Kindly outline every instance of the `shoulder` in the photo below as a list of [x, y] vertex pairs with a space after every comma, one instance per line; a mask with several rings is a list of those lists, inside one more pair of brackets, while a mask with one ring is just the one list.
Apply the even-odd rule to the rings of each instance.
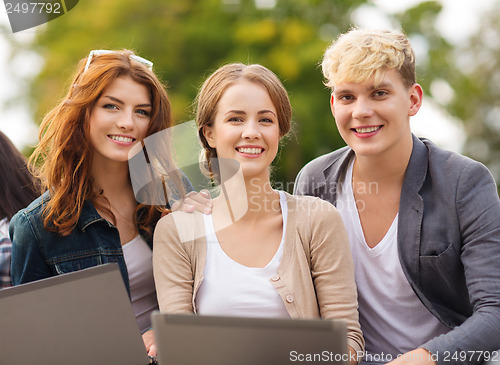
[[204, 221], [203, 214], [198, 212], [188, 213], [180, 211], [175, 211], [161, 218], [157, 224], [154, 233], [154, 237], [155, 243], [160, 240], [174, 240], [183, 243], [190, 241], [194, 241], [196, 239], [204, 236]]
[[428, 159], [429, 173], [438, 181], [442, 179], [447, 181], [448, 185], [454, 181], [459, 184], [467, 180], [471, 182], [485, 179], [493, 181], [493, 177], [487, 167], [483, 164], [473, 159], [455, 152], [449, 151], [441, 148], [429, 140], [423, 139], [422, 140], [428, 151]]
[[154, 238], [158, 237], [158, 235], [162, 235], [167, 233], [171, 233], [174, 228], [175, 228], [174, 213], [170, 213], [165, 216], [159, 219], [155, 227], [154, 234]]
[[27, 207], [22, 209], [15, 214], [12, 218], [10, 222], [10, 227], [15, 227], [24, 225], [28, 222], [40, 222], [43, 220], [42, 215], [45, 207], [50, 199], [49, 193], [45, 193], [30, 203]]
[[48, 199], [50, 198], [42, 196], [36, 199], [25, 208], [17, 212], [10, 221], [9, 228], [9, 234], [14, 247], [17, 248], [32, 246], [41, 241], [41, 237], [44, 235], [43, 222], [43, 209], [46, 204], [46, 200], [44, 198]]
[[406, 172], [404, 189], [402, 195], [411, 197], [414, 192], [423, 198], [425, 204], [443, 208], [452, 202], [466, 206], [473, 202], [475, 207], [483, 206], [488, 202], [492, 204], [498, 202], [498, 195], [496, 183], [490, 171], [481, 163], [463, 155], [443, 149], [427, 139], [420, 139], [414, 138], [414, 149]]
[[334, 200], [334, 190], [338, 180], [343, 174], [348, 162], [352, 156], [353, 151], [347, 146], [330, 153], [319, 157], [306, 164], [299, 172], [296, 179], [294, 187], [294, 194], [301, 195], [309, 195], [320, 196], [328, 200]]
[[428, 152], [429, 156], [429, 163], [435, 165], [447, 166], [451, 168], [459, 169], [469, 165], [482, 165], [481, 163], [466, 156], [452, 151], [446, 150], [440, 147], [433, 142], [422, 137], [421, 141], [425, 146]]
[[350, 148], [347, 146], [323, 155], [318, 157], [312, 160], [308, 163], [301, 169], [299, 173], [298, 178], [304, 178], [312, 176], [323, 175], [323, 172], [327, 169], [350, 151]]
[[[342, 220], [340, 214], [335, 206], [329, 202], [318, 197], [302, 195], [292, 195], [285, 192], [285, 195], [287, 199], [288, 211], [292, 212], [298, 216], [298, 224], [309, 222], [316, 224], [324, 222], [329, 222], [333, 223], [332, 218], [336, 220]], [[307, 216], [307, 220], [303, 218]]]

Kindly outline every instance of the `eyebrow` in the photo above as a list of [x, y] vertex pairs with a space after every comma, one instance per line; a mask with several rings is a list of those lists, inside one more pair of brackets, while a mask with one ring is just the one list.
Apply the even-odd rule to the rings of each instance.
[[[371, 91], [382, 88], [387, 88], [392, 87], [392, 84], [387, 82], [383, 82], [376, 86], [374, 84], [367, 88]], [[345, 89], [334, 90], [333, 93], [338, 95], [339, 94], [352, 93], [352, 90], [347, 88]]]
[[[112, 96], [106, 95], [102, 97], [104, 97], [108, 98], [115, 102], [124, 105], [122, 104], [126, 104], [125, 103], [119, 99]], [[141, 104], [134, 106], [136, 107], [140, 107], [144, 108], [145, 107], [151, 107], [151, 104], [147, 103], [149, 104]]]
[[[230, 110], [224, 114], [227, 115], [231, 113], [238, 114], [238, 115], [242, 115], [246, 114], [246, 112], [239, 110]], [[276, 115], [273, 111], [269, 110], [261, 110], [260, 112], [259, 110], [257, 114], [263, 114], [270, 113], [274, 115]]]

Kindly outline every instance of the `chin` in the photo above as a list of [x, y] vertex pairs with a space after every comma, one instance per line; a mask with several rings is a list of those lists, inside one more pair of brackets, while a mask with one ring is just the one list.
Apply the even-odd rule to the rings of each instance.
[[377, 155], [381, 153], [383, 149], [377, 146], [361, 146], [354, 144], [355, 145], [350, 145], [351, 149], [355, 152], [356, 156], [370, 157], [373, 156]]

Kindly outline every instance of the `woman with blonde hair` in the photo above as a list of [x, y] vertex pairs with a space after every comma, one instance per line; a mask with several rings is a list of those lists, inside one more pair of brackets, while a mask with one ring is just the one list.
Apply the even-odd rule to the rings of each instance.
[[[292, 112], [287, 92], [275, 74], [261, 65], [246, 65], [237, 63], [223, 66], [213, 73], [204, 83], [198, 95], [196, 123], [204, 151], [204, 166], [213, 181], [220, 183], [222, 193], [214, 199], [212, 215], [175, 212], [161, 219], [155, 229], [153, 263], [159, 305], [162, 312], [192, 312], [203, 315], [344, 319], [347, 325], [349, 351], [355, 364], [356, 352], [363, 352], [364, 344], [358, 320], [356, 290], [352, 261], [346, 232], [339, 214], [334, 206], [317, 198], [294, 196], [271, 188], [270, 167], [277, 154], [280, 141], [290, 130]], [[237, 174], [227, 161], [237, 161], [243, 178], [238, 179]]]
[[[136, 315], [148, 351], [154, 355], [150, 316], [151, 312], [157, 309], [157, 304], [152, 269], [152, 232], [166, 206], [138, 204], [129, 172], [129, 153], [134, 145], [139, 151], [144, 145], [144, 139], [171, 126], [172, 120], [170, 103], [164, 87], [152, 70], [152, 63], [127, 50], [119, 51], [99, 51], [91, 51], [87, 58], [81, 60], [68, 92], [60, 104], [47, 114], [41, 125], [40, 142], [30, 159], [31, 165], [41, 161], [40, 177], [46, 190], [44, 194], [14, 216], [9, 227], [13, 243], [12, 258], [12, 280], [15, 285], [112, 262], [118, 263]], [[168, 153], [161, 157], [168, 168], [174, 165]], [[177, 174], [176, 181], [179, 185], [181, 180]]]

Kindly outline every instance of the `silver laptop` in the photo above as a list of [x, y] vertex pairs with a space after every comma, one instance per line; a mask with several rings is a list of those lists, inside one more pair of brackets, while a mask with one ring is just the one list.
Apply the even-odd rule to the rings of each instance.
[[12, 365], [23, 364], [57, 365], [61, 364], [84, 365], [114, 364], [127, 365], [147, 365], [150, 361], [146, 352], [124, 284], [117, 264], [107, 264], [76, 272], [62, 275], [6, 289], [0, 291], [0, 329], [2, 336], [0, 343], [0, 364]]
[[152, 317], [158, 351], [158, 364], [163, 365], [175, 364], [190, 365], [206, 364], [211, 365], [274, 365], [304, 363], [313, 364], [339, 364], [344, 365], [348, 363], [346, 326], [343, 321], [256, 318], [223, 317], [169, 314], [155, 312]]

